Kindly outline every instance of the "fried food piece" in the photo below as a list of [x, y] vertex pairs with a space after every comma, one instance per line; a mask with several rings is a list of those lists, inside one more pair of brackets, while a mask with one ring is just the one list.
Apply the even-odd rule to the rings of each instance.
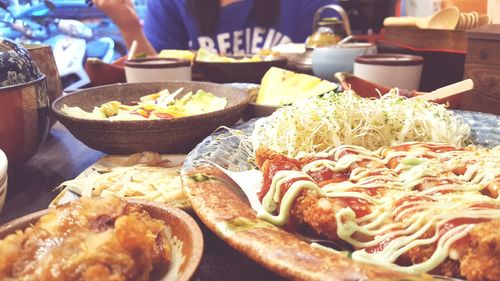
[[[423, 245], [415, 247], [411, 249], [407, 252], [402, 255], [398, 260], [398, 264], [404, 265], [408, 265], [421, 263], [427, 260], [431, 257], [434, 252], [436, 247], [434, 243], [429, 245]], [[453, 277], [460, 277], [460, 265], [459, 261], [447, 258], [435, 268], [428, 273], [442, 276]], [[424, 235], [423, 239], [424, 238], [429, 238], [433, 235], [429, 232]]]
[[257, 149], [256, 154], [255, 152], [257, 166], [262, 170], [263, 167], [266, 161], [279, 162], [286, 162], [293, 163], [298, 168], [300, 167], [300, 163], [296, 160], [292, 158], [290, 158], [282, 154], [270, 149], [261, 147], [263, 148], [261, 148]]
[[337, 231], [337, 226], [335, 218], [332, 213], [346, 206], [339, 205], [339, 200], [330, 200], [327, 198], [322, 198], [318, 192], [313, 190], [305, 190], [298, 196], [293, 205], [291, 211], [291, 217], [295, 218], [297, 223], [302, 226], [306, 225], [308, 227], [313, 229], [315, 233], [333, 240], [338, 240]]
[[467, 253], [461, 262], [460, 269], [461, 274], [466, 277], [468, 281], [490, 281], [499, 280], [500, 276], [500, 237], [499, 233], [500, 225], [500, 220], [498, 219], [493, 221], [479, 224], [469, 233], [470, 241], [470, 246], [467, 250]]
[[130, 204], [116, 197], [104, 198], [82, 198], [78, 200], [51, 210], [45, 215], [33, 226], [8, 236], [0, 242], [0, 280], [105, 280], [120, 281], [132, 280], [147, 281], [154, 268], [168, 266], [170, 258], [170, 251], [168, 243], [164, 243], [163, 236], [164, 223], [153, 218], [138, 206]]
[[[490, 221], [477, 224], [466, 237], [454, 244], [450, 252], [450, 256], [454, 255], [454, 259], [449, 257], [442, 262], [439, 266], [433, 269], [430, 273], [444, 276], [461, 278], [465, 276], [468, 281], [492, 281], [497, 280], [500, 275], [500, 237], [497, 230], [500, 229], [500, 219]], [[435, 244], [416, 247], [405, 253], [399, 263], [410, 264], [420, 263], [430, 258], [435, 250]], [[426, 234], [426, 238], [432, 235]]]
[[[278, 171], [283, 170], [300, 170], [300, 164], [295, 160], [289, 158], [281, 154], [271, 150], [262, 148], [257, 150], [256, 155], [256, 162], [260, 169], [264, 175], [264, 179], [262, 189], [258, 195], [261, 201], [265, 195], [268, 191], [272, 182], [272, 178]], [[287, 189], [284, 188], [282, 191], [284, 193]]]

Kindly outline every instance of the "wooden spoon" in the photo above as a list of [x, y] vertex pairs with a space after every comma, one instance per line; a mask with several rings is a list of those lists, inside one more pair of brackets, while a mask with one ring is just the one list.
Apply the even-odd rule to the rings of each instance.
[[423, 18], [418, 18], [421, 19], [417, 21], [417, 25], [419, 28], [436, 29], [455, 29], [456, 25], [457, 25], [460, 11], [455, 7], [448, 7], [450, 8], [443, 9], [435, 13], [429, 17]]
[[445, 29], [450, 30], [455, 29], [459, 20], [459, 12], [458, 8], [454, 7], [449, 7], [441, 10], [428, 17], [389, 17], [384, 20], [384, 26], [415, 26], [419, 28], [426, 29]]
[[429, 93], [412, 97], [412, 99], [420, 99], [430, 101], [438, 100], [439, 99], [443, 99], [474, 89], [474, 83], [472, 79], [467, 79], [444, 87], [442, 87], [437, 89]]

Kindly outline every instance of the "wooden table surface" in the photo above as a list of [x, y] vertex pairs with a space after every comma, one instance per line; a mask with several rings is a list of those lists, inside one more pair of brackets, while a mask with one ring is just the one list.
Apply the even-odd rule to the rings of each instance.
[[[0, 225], [14, 219], [38, 210], [45, 209], [51, 201], [59, 192], [53, 189], [64, 181], [74, 178], [89, 166], [105, 154], [88, 147], [73, 137], [60, 123], [56, 123], [49, 134], [48, 138], [35, 156], [25, 164], [15, 167], [9, 167], [8, 192], [5, 206], [0, 214]], [[203, 258], [199, 267], [192, 280], [283, 280], [283, 279], [234, 250], [216, 236], [197, 219], [204, 235], [205, 245]], [[195, 217], [194, 213], [190, 214]]]

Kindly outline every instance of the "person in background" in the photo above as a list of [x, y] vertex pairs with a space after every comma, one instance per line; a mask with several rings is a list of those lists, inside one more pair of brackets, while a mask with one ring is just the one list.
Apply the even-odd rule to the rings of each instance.
[[237, 55], [255, 53], [279, 44], [291, 42], [304, 42], [311, 33], [314, 13], [322, 6], [336, 3], [336, 0], [169, 0], [149, 0], [147, 4], [147, 10], [144, 20], [144, 28], [141, 24], [131, 0], [93, 0], [94, 4], [112, 19], [120, 30], [129, 47], [134, 39], [138, 41], [138, 52], [144, 52], [151, 55], [165, 49], [197, 49], [202, 47], [217, 53]]

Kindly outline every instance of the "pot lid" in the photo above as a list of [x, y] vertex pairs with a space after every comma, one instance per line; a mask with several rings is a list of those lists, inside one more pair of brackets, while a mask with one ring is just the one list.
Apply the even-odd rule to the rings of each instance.
[[13, 86], [31, 82], [36, 80], [43, 76], [34, 60], [28, 51], [21, 45], [8, 38], [0, 37], [0, 88]]

